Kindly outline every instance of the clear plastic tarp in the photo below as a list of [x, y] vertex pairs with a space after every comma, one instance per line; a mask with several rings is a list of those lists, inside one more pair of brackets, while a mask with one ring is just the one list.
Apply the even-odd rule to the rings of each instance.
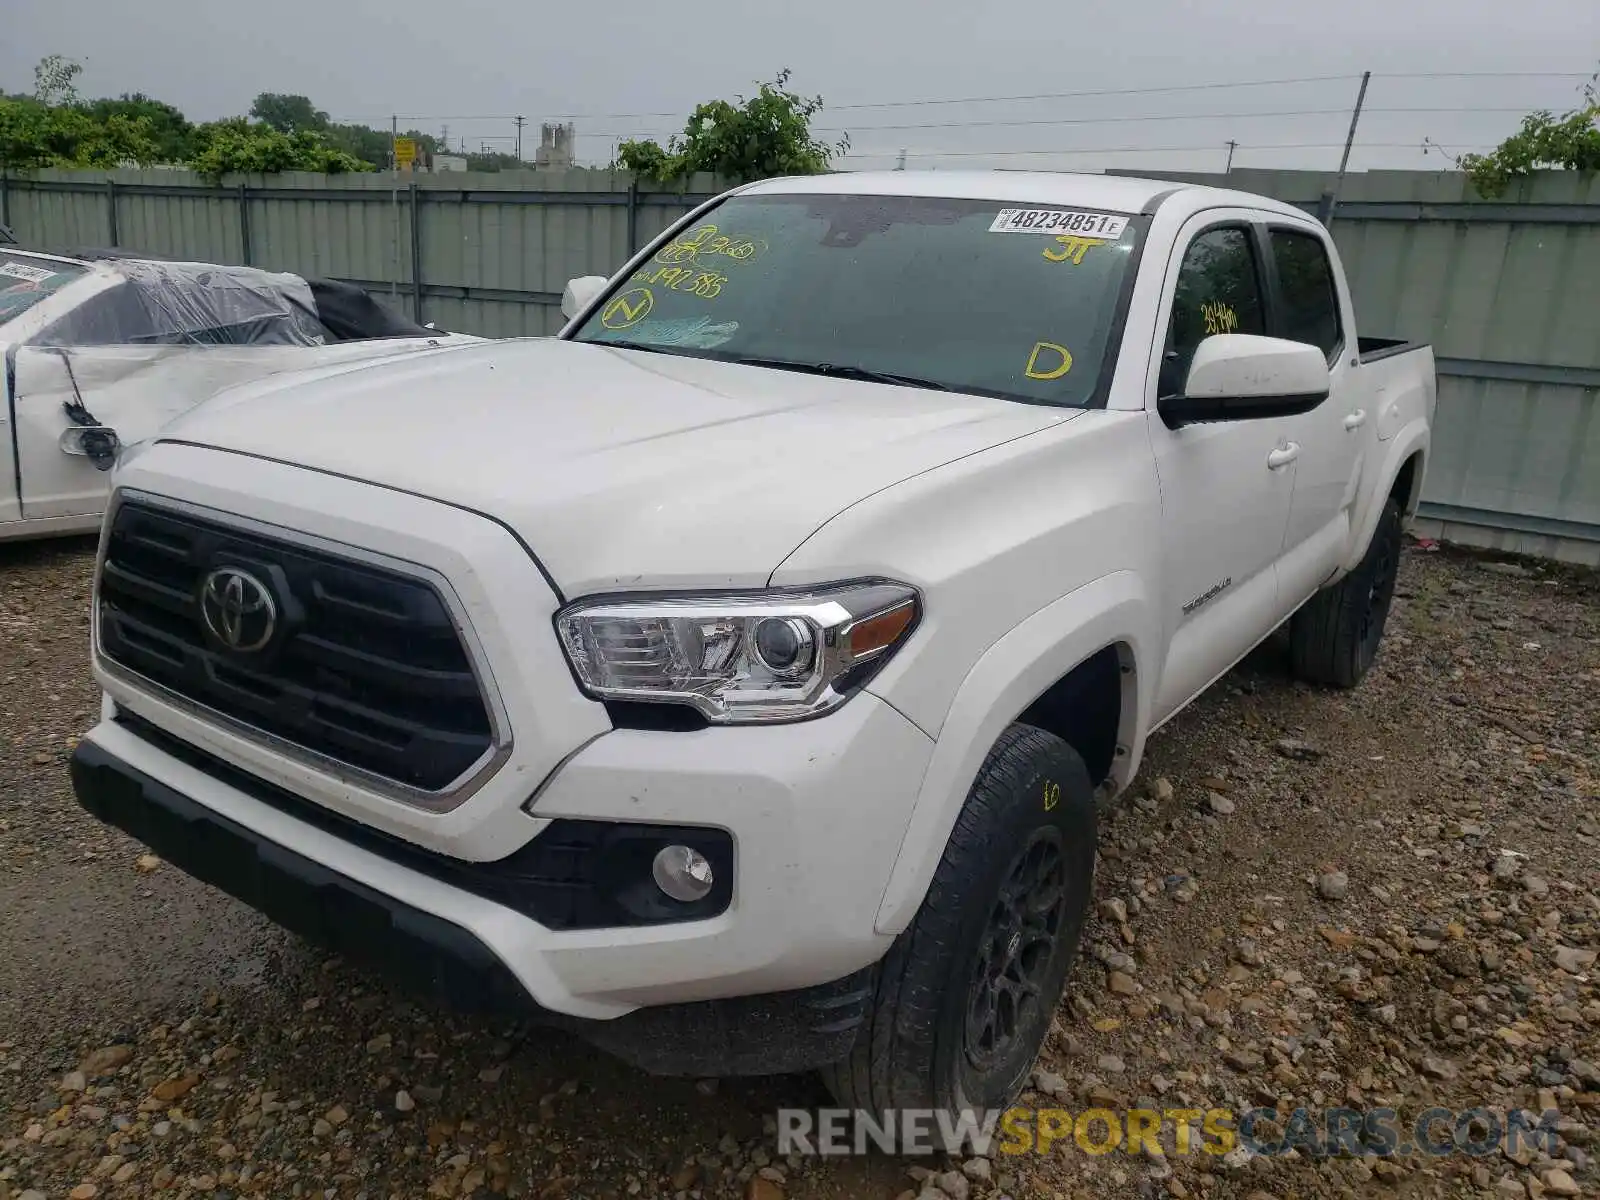
[[34, 338], [34, 344], [60, 346], [113, 345], [319, 345], [328, 342], [328, 331], [319, 319], [310, 284], [297, 275], [210, 264], [126, 259], [114, 262], [118, 283], [90, 297]]

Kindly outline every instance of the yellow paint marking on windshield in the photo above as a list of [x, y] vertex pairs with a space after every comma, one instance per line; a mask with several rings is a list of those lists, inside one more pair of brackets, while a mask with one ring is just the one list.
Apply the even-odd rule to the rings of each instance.
[[707, 299], [713, 299], [720, 295], [722, 284], [726, 282], [727, 277], [713, 272], [702, 272], [696, 278], [691, 290], [694, 295]]
[[716, 235], [718, 228], [713, 224], [707, 224], [696, 228], [671, 243], [656, 254], [655, 259], [658, 263], [672, 265], [693, 260], [700, 249]]
[[1046, 247], [1041, 256], [1050, 261], [1057, 262], [1071, 261], [1075, 265], [1081, 264], [1085, 255], [1089, 249], [1106, 244], [1106, 239], [1085, 238], [1072, 235], [1060, 235], [1053, 240], [1063, 248], [1058, 252]]
[[647, 288], [640, 287], [631, 289], [614, 298], [606, 305], [601, 314], [601, 325], [610, 330], [625, 330], [636, 324], [649, 314], [654, 304], [654, 294]]
[[664, 266], [651, 269], [647, 268], [635, 274], [631, 282], [644, 285], [664, 287], [671, 291], [686, 292], [705, 299], [716, 299], [729, 277], [714, 271], [700, 271], [691, 266]]
[[654, 257], [655, 262], [670, 266], [684, 264], [699, 264], [702, 255], [726, 257], [741, 262], [751, 261], [767, 248], [764, 241], [740, 235], [722, 235], [716, 225], [709, 224], [697, 227], [660, 250]]
[[1203, 302], [1200, 307], [1206, 335], [1231, 333], [1237, 330], [1239, 323], [1235, 310], [1230, 306], [1221, 302]]
[[[1072, 355], [1065, 347], [1054, 343], [1040, 341], [1035, 344], [1029, 356], [1024, 374], [1031, 379], [1047, 381], [1061, 378], [1070, 371], [1072, 364]], [[1048, 369], [1042, 369], [1039, 360], [1042, 351], [1059, 357], [1059, 363]]]

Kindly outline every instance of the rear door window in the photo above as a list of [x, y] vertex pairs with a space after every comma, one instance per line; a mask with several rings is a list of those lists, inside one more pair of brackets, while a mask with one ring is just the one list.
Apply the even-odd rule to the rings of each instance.
[[1331, 263], [1322, 239], [1308, 233], [1273, 228], [1270, 234], [1272, 253], [1282, 300], [1282, 337], [1318, 346], [1332, 363], [1342, 344], [1342, 331]]

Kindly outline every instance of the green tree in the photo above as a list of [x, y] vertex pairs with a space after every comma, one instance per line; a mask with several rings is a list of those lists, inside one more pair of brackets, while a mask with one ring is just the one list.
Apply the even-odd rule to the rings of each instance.
[[527, 163], [511, 153], [484, 150], [479, 152], [465, 154], [469, 171], [496, 172], [528, 167]]
[[[359, 124], [332, 124], [324, 131], [327, 144], [365, 162], [374, 169], [388, 169], [391, 164], [393, 133], [389, 130], [382, 130]], [[439, 143], [436, 137], [413, 129], [401, 132], [399, 136], [414, 139], [422, 153], [431, 154], [438, 152]]]
[[76, 79], [82, 72], [82, 65], [59, 54], [53, 54], [41, 59], [35, 67], [35, 79], [34, 98], [44, 105], [64, 105], [77, 103]]
[[103, 123], [114, 116], [146, 122], [150, 136], [155, 144], [159, 161], [180, 162], [187, 158], [193, 149], [191, 142], [194, 127], [178, 108], [139, 93], [125, 93], [119, 98], [102, 98], [88, 102], [85, 109], [92, 118]]
[[617, 163], [646, 177], [666, 181], [703, 170], [739, 182], [784, 175], [826, 173], [834, 156], [848, 149], [848, 136], [831, 145], [812, 136], [811, 121], [824, 107], [821, 97], [803, 97], [786, 89], [791, 73], [785, 68], [773, 81], [761, 84], [755, 97], [737, 97], [737, 103], [717, 99], [697, 106], [686, 122], [682, 135], [674, 135], [664, 147], [649, 139], [621, 143]]
[[262, 174], [293, 170], [334, 174], [372, 170], [371, 165], [346, 152], [328, 146], [320, 133], [307, 130], [285, 133], [262, 123], [252, 123], [240, 117], [198, 126], [194, 134], [196, 149], [187, 162], [201, 177], [214, 182], [227, 173]]
[[255, 98], [249, 111], [250, 116], [277, 131], [286, 134], [304, 131], [323, 132], [331, 125], [328, 114], [316, 108], [308, 97], [296, 94], [262, 93]]
[[1587, 172], [1600, 171], [1600, 71], [1582, 89], [1584, 103], [1559, 117], [1544, 109], [1525, 116], [1519, 130], [1487, 155], [1466, 154], [1456, 161], [1481, 196], [1492, 199], [1503, 194], [1513, 179], [1525, 177], [1540, 169], [1565, 169]]
[[112, 168], [129, 164], [146, 164], [160, 160], [161, 155], [145, 119], [114, 114], [100, 120], [80, 106], [49, 106], [27, 97], [0, 98], [0, 164], [10, 169], [46, 167], [81, 167]]

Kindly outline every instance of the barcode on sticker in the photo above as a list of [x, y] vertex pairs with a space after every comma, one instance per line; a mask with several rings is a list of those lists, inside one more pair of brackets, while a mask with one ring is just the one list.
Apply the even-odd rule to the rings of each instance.
[[0, 275], [6, 276], [34, 283], [42, 282], [53, 277], [57, 273], [50, 270], [19, 263], [0, 263]]
[[990, 227], [990, 232], [1007, 233], [1073, 234], [1081, 236], [1110, 239], [1119, 238], [1126, 226], [1128, 218], [1122, 215], [1069, 210], [1047, 209], [1005, 208], [1000, 210]]

